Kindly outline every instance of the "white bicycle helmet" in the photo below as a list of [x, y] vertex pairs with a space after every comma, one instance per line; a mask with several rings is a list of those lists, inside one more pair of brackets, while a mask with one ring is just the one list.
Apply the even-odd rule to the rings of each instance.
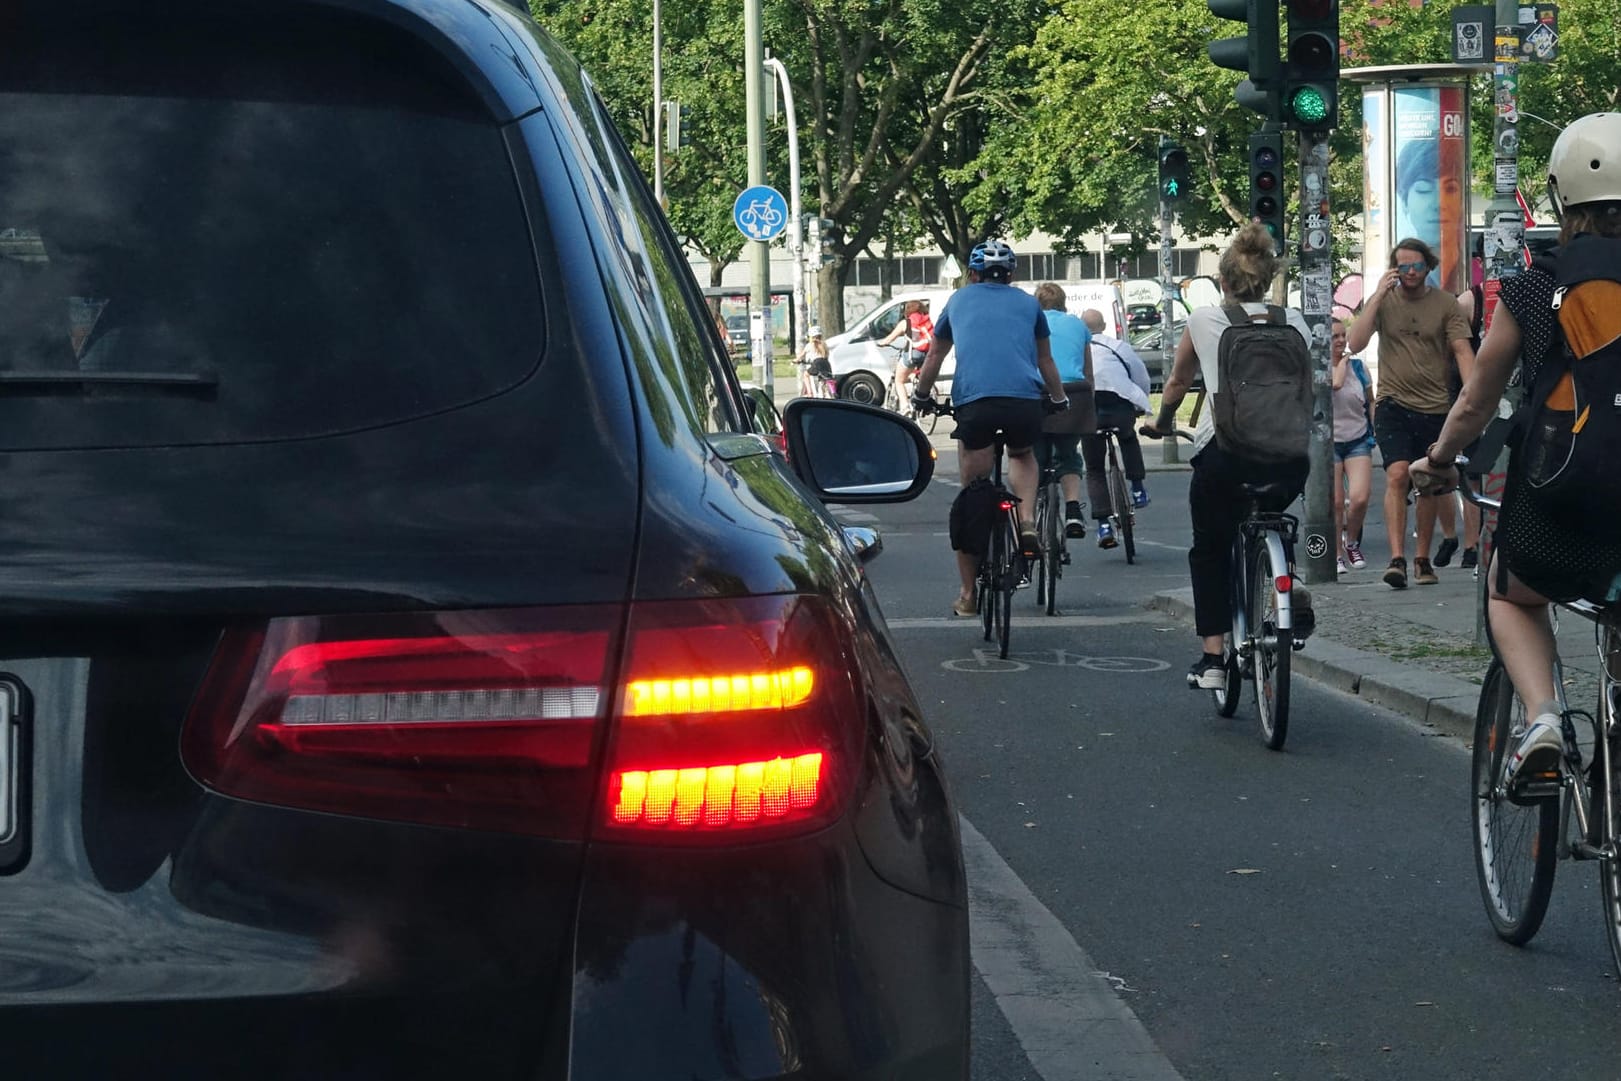
[[1010, 246], [999, 240], [987, 240], [975, 246], [970, 255], [968, 264], [970, 269], [977, 272], [982, 272], [988, 269], [1002, 268], [1011, 272], [1016, 267], [1016, 255]]
[[1563, 216], [1564, 208], [1592, 202], [1621, 201], [1621, 113], [1606, 112], [1586, 115], [1570, 123], [1558, 137], [1551, 151], [1548, 170], [1548, 189], [1556, 212]]

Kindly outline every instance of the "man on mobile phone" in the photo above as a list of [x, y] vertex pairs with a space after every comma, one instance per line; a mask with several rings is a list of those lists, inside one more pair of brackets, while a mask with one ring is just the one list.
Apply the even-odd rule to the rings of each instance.
[[[1459, 310], [1456, 297], [1426, 281], [1439, 259], [1423, 240], [1404, 237], [1392, 250], [1389, 269], [1381, 276], [1359, 318], [1348, 332], [1348, 353], [1360, 353], [1377, 332], [1379, 338], [1375, 432], [1387, 478], [1384, 506], [1391, 561], [1382, 579], [1394, 589], [1405, 588], [1408, 582], [1405, 548], [1410, 462], [1421, 460], [1439, 433], [1452, 401], [1448, 378], [1453, 361], [1466, 382], [1473, 363], [1469, 326]], [[1414, 584], [1434, 584], [1437, 580], [1429, 555], [1436, 521], [1435, 497], [1419, 494], [1416, 503], [1417, 545], [1413, 562]]]

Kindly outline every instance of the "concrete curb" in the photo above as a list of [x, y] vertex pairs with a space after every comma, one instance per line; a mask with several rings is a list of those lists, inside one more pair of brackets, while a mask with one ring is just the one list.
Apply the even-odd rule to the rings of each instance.
[[[1294, 672], [1332, 688], [1364, 698], [1371, 703], [1402, 714], [1444, 734], [1469, 739], [1472, 735], [1480, 688], [1467, 680], [1407, 665], [1384, 656], [1324, 639], [1320, 632], [1312, 636], [1304, 650], [1293, 654]], [[1165, 613], [1191, 625], [1193, 617], [1192, 588], [1158, 592], [1145, 603], [1148, 608]]]

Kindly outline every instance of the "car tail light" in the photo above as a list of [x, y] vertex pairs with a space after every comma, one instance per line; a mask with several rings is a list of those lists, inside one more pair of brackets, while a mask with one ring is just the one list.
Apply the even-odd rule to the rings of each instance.
[[[593, 818], [611, 835], [711, 837], [810, 829], [837, 815], [857, 768], [864, 720], [846, 629], [825, 600], [786, 595], [722, 600], [652, 602], [621, 605], [281, 619], [224, 634], [181, 736], [184, 764], [203, 785], [236, 798], [340, 814], [573, 839], [585, 838]], [[601, 772], [603, 740], [608, 740], [608, 773]]]
[[618, 605], [550, 609], [452, 612], [370, 617], [311, 617], [273, 620], [256, 630], [226, 632], [192, 710], [181, 745], [185, 764], [202, 783], [220, 792], [254, 801], [370, 817], [564, 837], [583, 837], [597, 780], [593, 762], [612, 696], [609, 679], [624, 610]]
[[866, 721], [847, 629], [825, 601], [797, 594], [699, 602], [634, 604], [628, 630], [623, 696], [610, 746], [603, 828], [609, 835], [691, 839], [812, 828], [836, 816], [852, 787]]

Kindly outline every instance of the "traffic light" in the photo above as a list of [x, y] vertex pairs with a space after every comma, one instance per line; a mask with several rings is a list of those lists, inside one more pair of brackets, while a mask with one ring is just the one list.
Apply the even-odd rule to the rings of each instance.
[[1285, 0], [1287, 6], [1288, 40], [1282, 97], [1283, 119], [1291, 127], [1301, 131], [1321, 133], [1333, 128], [1337, 121], [1340, 54], [1338, 0]]
[[665, 143], [667, 151], [674, 152], [692, 144], [691, 117], [691, 106], [667, 100], [664, 104]]
[[1249, 209], [1251, 218], [1261, 221], [1273, 237], [1276, 253], [1281, 255], [1284, 245], [1285, 200], [1282, 185], [1282, 133], [1277, 131], [1252, 132], [1249, 139], [1250, 190]]
[[1247, 73], [1248, 78], [1239, 83], [1234, 95], [1241, 105], [1276, 120], [1280, 69], [1279, 46], [1279, 16], [1277, 0], [1207, 0], [1208, 9], [1218, 17], [1244, 23], [1249, 27], [1246, 35], [1211, 41], [1207, 46], [1208, 57], [1218, 66]]
[[1186, 150], [1175, 143], [1163, 143], [1159, 151], [1159, 194], [1161, 199], [1171, 203], [1188, 198], [1189, 174], [1189, 162]]

